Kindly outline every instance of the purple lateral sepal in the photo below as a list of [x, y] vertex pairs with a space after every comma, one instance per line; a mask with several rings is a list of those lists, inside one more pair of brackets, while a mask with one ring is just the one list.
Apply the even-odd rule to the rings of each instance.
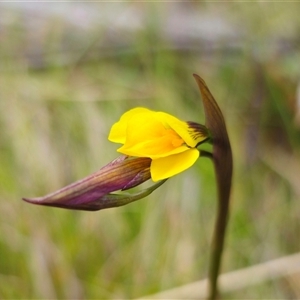
[[[120, 157], [111, 162], [96, 172], [84, 178], [45, 196], [34, 198], [23, 198], [24, 201], [34, 204], [72, 209], [94, 210], [98, 209], [99, 203], [107, 201], [111, 197], [108, 197], [111, 192], [130, 189], [142, 183], [151, 178], [150, 171], [151, 158], [142, 158], [123, 156]], [[91, 205], [94, 201], [96, 205]]]

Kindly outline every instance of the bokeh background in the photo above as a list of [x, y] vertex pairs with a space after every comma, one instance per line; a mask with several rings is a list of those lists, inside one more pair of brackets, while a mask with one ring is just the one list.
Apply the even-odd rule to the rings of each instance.
[[[223, 263], [222, 273], [243, 268], [300, 251], [300, 181], [299, 177], [300, 155], [300, 34], [299, 3], [231, 2], [148, 3], [142, 2], [100, 3], [28, 3], [0, 3], [0, 293], [0, 299], [41, 298], [128, 299], [168, 289], [206, 277], [216, 205], [216, 193], [213, 167], [209, 160], [200, 159], [194, 167], [170, 180], [147, 198], [124, 207], [96, 212], [82, 212], [36, 206], [22, 202], [21, 198], [44, 195], [94, 172], [117, 156], [117, 146], [106, 140], [111, 126], [128, 109], [139, 106], [167, 112], [185, 120], [205, 122], [198, 88], [191, 74], [197, 73], [204, 78], [220, 106], [226, 119], [234, 156], [234, 176], [230, 220]], [[262, 283], [224, 296], [228, 298], [299, 298], [299, 273], [287, 277]]]

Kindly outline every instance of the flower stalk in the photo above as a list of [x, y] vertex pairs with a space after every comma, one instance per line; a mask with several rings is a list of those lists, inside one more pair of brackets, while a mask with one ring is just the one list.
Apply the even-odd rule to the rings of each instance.
[[231, 147], [223, 115], [218, 105], [203, 79], [198, 74], [193, 74], [194, 77], [198, 85], [202, 98], [205, 114], [205, 125], [209, 130], [211, 135], [213, 148], [212, 156], [204, 153], [204, 155], [212, 158], [214, 166], [216, 177], [218, 196], [217, 216], [216, 218], [212, 243], [212, 249], [210, 258], [209, 277], [209, 299], [212, 300], [217, 299], [218, 295], [218, 288], [217, 281], [220, 269], [222, 254], [224, 246], [225, 234], [229, 216], [229, 206], [231, 186], [233, 164]]

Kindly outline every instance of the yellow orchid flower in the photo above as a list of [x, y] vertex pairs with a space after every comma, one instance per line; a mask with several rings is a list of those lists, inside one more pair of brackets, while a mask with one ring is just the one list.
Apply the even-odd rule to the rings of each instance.
[[171, 177], [185, 170], [193, 165], [198, 158], [200, 153], [196, 146], [209, 139], [208, 129], [204, 126], [193, 122], [185, 122], [180, 120], [173, 116], [163, 112], [157, 112], [142, 107], [138, 107], [128, 111], [122, 115], [119, 121], [112, 126], [108, 139], [113, 142], [124, 144], [116, 151], [129, 156], [151, 158], [150, 173], [153, 181], [157, 181]]
[[[183, 171], [195, 163], [199, 156], [198, 145], [209, 138], [208, 131], [205, 126], [191, 122], [184, 122], [168, 114], [160, 112], [155, 112], [145, 108], [138, 107], [127, 112], [121, 117], [120, 121], [113, 125], [109, 135], [110, 140], [124, 145], [118, 149], [123, 155], [109, 163], [98, 171], [84, 178], [45, 196], [33, 198], [23, 198], [24, 201], [34, 204], [71, 209], [86, 210], [91, 211], [120, 206], [127, 204], [145, 197], [162, 185], [168, 178]], [[123, 192], [141, 184], [151, 178], [159, 182], [138, 192], [129, 194]], [[114, 191], [122, 192], [115, 195]]]
[[[233, 165], [232, 152], [223, 114], [205, 82], [200, 76], [193, 74], [201, 93], [205, 116], [205, 126], [192, 122], [184, 122], [166, 113], [153, 111], [140, 107], [131, 110], [122, 115], [119, 121], [112, 126], [109, 136], [110, 141], [123, 144], [118, 150], [123, 155], [109, 163], [96, 172], [84, 178], [45, 196], [32, 198], [21, 198], [25, 201], [34, 204], [64, 208], [93, 211], [108, 208], [122, 206], [146, 197], [163, 184], [168, 178], [177, 174], [192, 166], [200, 155], [212, 159], [215, 169], [218, 192], [218, 200], [217, 215], [212, 246], [212, 254], [210, 259], [209, 282], [209, 299], [214, 300], [219, 296], [217, 281], [220, 268], [228, 217]], [[124, 193], [124, 192], [147, 181], [150, 177], [155, 181], [160, 181], [136, 193]], [[208, 141], [212, 143], [212, 152], [197, 149], [198, 145]]]

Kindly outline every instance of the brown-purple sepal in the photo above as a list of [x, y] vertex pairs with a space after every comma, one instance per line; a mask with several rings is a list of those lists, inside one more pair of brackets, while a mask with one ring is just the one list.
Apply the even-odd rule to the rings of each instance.
[[151, 158], [140, 158], [136, 157], [120, 156], [96, 172], [86, 177], [56, 191], [43, 197], [31, 198], [23, 198], [24, 201], [34, 204], [57, 207], [70, 209], [89, 210], [97, 210], [108, 207], [119, 206], [118, 203], [119, 195], [110, 194], [111, 192], [129, 189], [141, 184], [151, 178], [150, 170]]
[[231, 186], [232, 181], [233, 163], [231, 147], [223, 115], [218, 105], [205, 82], [201, 77], [196, 74], [193, 74], [201, 93], [205, 114], [205, 124], [211, 135], [213, 150], [212, 156], [207, 155], [206, 151], [203, 156], [208, 156], [212, 158], [214, 165], [218, 191], [218, 208], [213, 240], [209, 275], [209, 300], [216, 299], [218, 295], [217, 285], [217, 281], [220, 268], [222, 253], [223, 250], [227, 223], [229, 215], [229, 206]]
[[193, 74], [196, 81], [200, 90], [201, 95], [205, 113], [205, 124], [209, 131], [211, 136], [213, 147], [213, 158], [217, 179], [218, 184], [218, 188], [222, 202], [229, 202], [230, 191], [231, 187], [232, 171], [233, 167], [231, 146], [230, 143], [223, 115], [218, 105], [206, 84], [204, 80], [197, 74]]

